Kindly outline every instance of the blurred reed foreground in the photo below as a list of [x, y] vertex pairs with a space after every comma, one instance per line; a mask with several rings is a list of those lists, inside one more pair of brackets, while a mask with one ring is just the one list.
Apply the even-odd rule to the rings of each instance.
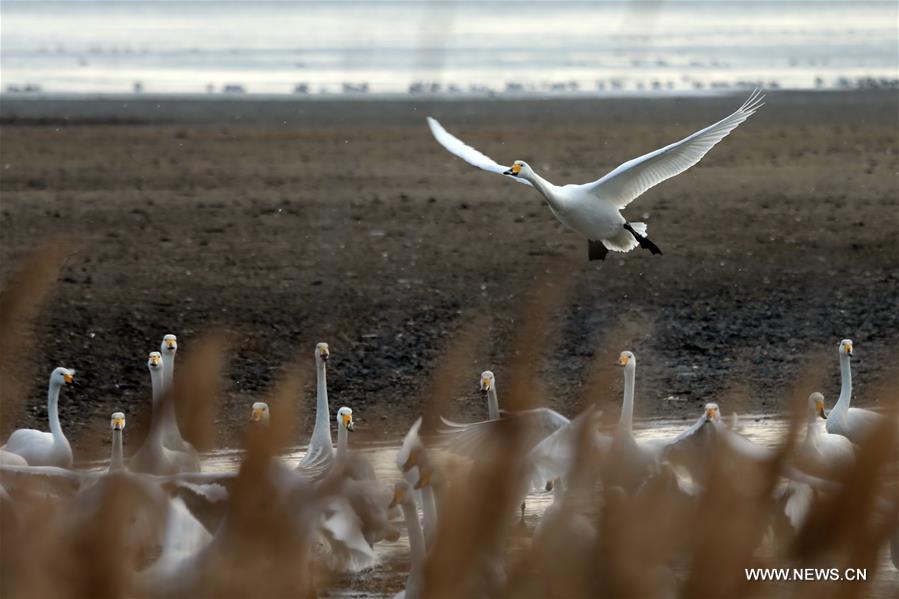
[[[572, 421], [569, 470], [563, 475], [564, 487], [534, 533], [515, 524], [519, 502], [533, 472], [523, 459], [529, 434], [526, 419], [502, 418], [490, 443], [479, 447], [476, 461], [451, 458], [441, 448], [441, 435], [426, 435], [417, 458], [417, 485], [432, 485], [438, 501], [437, 529], [420, 569], [420, 586], [406, 596], [443, 597], [894, 597], [896, 574], [884, 557], [893, 543], [893, 569], [899, 525], [896, 478], [896, 400], [899, 381], [891, 379], [873, 393], [885, 416], [858, 449], [854, 468], [832, 469], [798, 482], [792, 472], [806, 412], [806, 398], [821, 375], [816, 358], [785, 394], [792, 409], [786, 434], [772, 450], [754, 455], [739, 451], [714, 433], [703, 437], [685, 480], [676, 470], [676, 455], [659, 462], [633, 486], [630, 466], [617, 459], [615, 450], [593, 442], [602, 422], [596, 406], [606, 409], [615, 398], [603, 398], [597, 381], [615, 375], [611, 366], [640, 326], [624, 322], [606, 332], [581, 399], [582, 416]], [[267, 399], [273, 416], [269, 427], [246, 426], [239, 471], [216, 478], [223, 491], [215, 502], [193, 488], [212, 479], [99, 472], [87, 479], [62, 471], [2, 469], [0, 496], [0, 586], [3, 597], [298, 597], [339, 594], [351, 588], [371, 597], [403, 589], [409, 565], [406, 555], [350, 575], [335, 572], [327, 558], [329, 540], [319, 534], [320, 523], [331, 516], [335, 501], [359, 499], [348, 462], [340, 462], [313, 483], [271, 474], [291, 442], [304, 371], [288, 364]], [[51, 286], [64, 249], [56, 245], [35, 254], [3, 288], [0, 305], [4, 421], [27, 406], [11, 358], [29, 347], [31, 322]], [[510, 411], [526, 410], [546, 403], [536, 372], [555, 311], [565, 294], [565, 286], [549, 275], [537, 281], [523, 310], [529, 317], [517, 333], [515, 368], [504, 377], [503, 404]], [[185, 437], [202, 447], [213, 438], [212, 417], [228, 338], [211, 335], [184, 367], [174, 392], [165, 397], [196, 416], [186, 420]], [[423, 411], [425, 431], [434, 432], [439, 414], [447, 413], [456, 383], [470, 374], [459, 369], [476, 345], [484, 322], [472, 317], [438, 358]], [[867, 581], [764, 583], [747, 581], [745, 567], [866, 569]], [[182, 500], [208, 529], [209, 540], [190, 551], [174, 552], [166, 545], [177, 530], [173, 497]], [[380, 481], [383, 493], [372, 490], [364, 499], [386, 509], [392, 493], [387, 481]], [[798, 496], [805, 506], [801, 522], [793, 527], [784, 512]], [[394, 513], [374, 542], [395, 537], [400, 518]], [[136, 426], [148, 417], [146, 411], [128, 415]], [[126, 456], [141, 442], [127, 437]], [[97, 429], [97, 444], [107, 434]]]

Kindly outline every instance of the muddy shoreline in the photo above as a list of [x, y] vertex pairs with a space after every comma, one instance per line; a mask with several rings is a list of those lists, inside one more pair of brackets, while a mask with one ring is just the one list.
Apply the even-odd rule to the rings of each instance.
[[[78, 369], [83, 383], [60, 402], [62, 424], [76, 448], [87, 448], [86, 435], [103, 430], [115, 408], [138, 414], [150, 397], [145, 358], [167, 332], [177, 333], [184, 358], [205, 332], [229, 332], [228, 374], [216, 409], [217, 445], [235, 445], [251, 401], [270, 390], [284, 367], [311, 369], [313, 344], [322, 339], [331, 343], [329, 382], [332, 407], [353, 406], [363, 441], [397, 437], [428, 401], [440, 356], [463, 326], [479, 315], [487, 320], [453, 390], [448, 416], [472, 420], [485, 414], [476, 379], [485, 367], [496, 371], [500, 398], [516, 359], [515, 334], [529, 316], [521, 311], [538, 278], [568, 286], [541, 347], [539, 373], [547, 404], [571, 415], [584, 404], [584, 386], [599, 356], [629, 348], [639, 357], [636, 415], [694, 418], [699, 405], [714, 398], [743, 413], [784, 411], [793, 385], [810, 364], [829, 403], [838, 395], [837, 341], [846, 336], [855, 339], [854, 402], [872, 405], [879, 385], [895, 376], [899, 321], [899, 146], [895, 91], [817, 93], [773, 92], [763, 110], [718, 146], [695, 169], [650, 191], [627, 209], [629, 218], [645, 220], [664, 257], [635, 252], [588, 264], [584, 242], [555, 222], [535, 193], [465, 165], [435, 144], [423, 122], [426, 113], [438, 117], [448, 129], [501, 162], [521, 157], [556, 183], [592, 181], [621, 162], [678, 139], [728, 113], [743, 100], [734, 96], [610, 100], [215, 102], [161, 104], [118, 113], [110, 103], [65, 101], [29, 107], [4, 101], [1, 109], [0, 272], [3, 282], [41, 241], [64, 235], [76, 243], [15, 367], [28, 380], [27, 395], [0, 433], [22, 426], [46, 427], [45, 375], [59, 363]], [[617, 418], [621, 374], [609, 367], [592, 393], [608, 418]], [[314, 406], [311, 379], [298, 406]]]

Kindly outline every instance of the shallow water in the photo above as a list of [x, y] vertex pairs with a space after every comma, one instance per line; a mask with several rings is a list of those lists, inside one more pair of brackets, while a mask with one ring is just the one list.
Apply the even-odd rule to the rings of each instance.
[[[778, 416], [762, 414], [748, 414], [740, 417], [740, 432], [754, 442], [770, 447], [777, 445], [785, 436], [789, 425], [788, 421]], [[391, 441], [352, 448], [371, 462], [379, 479], [389, 486], [401, 477], [394, 461], [400, 445]], [[381, 542], [376, 545], [376, 552], [382, 564], [374, 570], [386, 570], [384, 576], [405, 578], [408, 555], [408, 541], [404, 530], [402, 536], [395, 542]], [[692, 424], [692, 420], [666, 418], [639, 421], [635, 423], [634, 434], [637, 439], [660, 439], [674, 437]], [[876, 582], [868, 589], [867, 596], [891, 596], [892, 590], [899, 586], [899, 572], [891, 565], [888, 550], [881, 555]], [[239, 464], [241, 450], [223, 449], [208, 453], [203, 460], [204, 471], [234, 471]], [[526, 500], [525, 522], [532, 531], [544, 511], [552, 502], [552, 493], [531, 493]], [[352, 597], [363, 596], [379, 596], [353, 589], [352, 578], [344, 576], [345, 585], [340, 584], [326, 592], [330, 596]], [[305, 452], [305, 447], [296, 447], [282, 457], [290, 465], [297, 464]], [[510, 512], [510, 521], [518, 515]]]
[[572, 3], [518, 3], [511, 10], [507, 3], [437, 3], [355, 2], [349, 10], [345, 3], [99, 2], [6, 1], [2, 3], [2, 43], [0, 81], [9, 90], [39, 89], [47, 93], [194, 93], [213, 92], [287, 94], [299, 86], [303, 93], [407, 92], [444, 93], [547, 91], [551, 92], [692, 89], [750, 81], [791, 88], [839, 87], [841, 79], [896, 76], [896, 4], [888, 2], [706, 2], [699, 8], [692, 2]]

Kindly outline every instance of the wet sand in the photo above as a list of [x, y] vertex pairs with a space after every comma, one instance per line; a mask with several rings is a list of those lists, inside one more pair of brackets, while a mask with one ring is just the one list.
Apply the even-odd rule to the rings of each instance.
[[[8, 100], [1, 105], [0, 274], [5, 282], [28, 251], [60, 234], [78, 242], [17, 366], [31, 384], [21, 409], [2, 423], [2, 437], [17, 426], [46, 426], [46, 374], [59, 363], [78, 369], [82, 386], [64, 392], [60, 410], [64, 428], [78, 449], [88, 431], [104, 430], [114, 409], [136, 414], [150, 397], [145, 357], [168, 331], [178, 334], [183, 359], [205, 332], [226, 330], [232, 343], [216, 421], [220, 444], [233, 445], [252, 401], [270, 389], [284, 365], [311, 370], [313, 344], [330, 342], [329, 385], [332, 406], [353, 406], [362, 441], [397, 438], [422, 409], [441, 355], [461, 326], [479, 313], [489, 318], [446, 415], [467, 420], [485, 415], [476, 377], [485, 367], [496, 371], [500, 398], [515, 357], [514, 335], [529, 316], [520, 311], [538, 276], [570, 286], [543, 346], [540, 373], [548, 404], [570, 415], [584, 405], [583, 386], [597, 354], [629, 348], [639, 357], [636, 415], [694, 419], [702, 402], [727, 398], [726, 411], [778, 413], [809, 356], [820, 352], [818, 387], [832, 403], [838, 393], [837, 341], [846, 336], [855, 339], [854, 403], [871, 405], [879, 385], [895, 374], [899, 321], [899, 143], [895, 92], [770, 93], [767, 105], [690, 171], [653, 189], [626, 209], [627, 218], [646, 221], [663, 257], [639, 251], [588, 264], [585, 242], [556, 223], [535, 192], [467, 166], [435, 144], [423, 121], [427, 113], [438, 117], [449, 130], [503, 163], [521, 157], [555, 183], [591, 181], [626, 160], [671, 142], [731, 112], [744, 98], [735, 96], [648, 99], [566, 100], [168, 100]], [[621, 375], [610, 368], [595, 396], [608, 419], [617, 418]], [[311, 385], [299, 405], [313, 408]]]

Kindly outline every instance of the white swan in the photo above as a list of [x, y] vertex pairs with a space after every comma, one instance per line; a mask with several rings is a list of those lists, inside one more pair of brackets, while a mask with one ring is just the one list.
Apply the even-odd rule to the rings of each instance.
[[827, 414], [826, 427], [827, 432], [844, 436], [854, 443], [859, 444], [883, 416], [869, 410], [850, 407], [852, 392], [851, 367], [850, 363], [853, 352], [853, 340], [845, 339], [839, 343], [838, 350], [840, 359], [841, 379], [841, 391], [837, 402], [831, 411]]
[[163, 402], [163, 366], [162, 357], [159, 352], [150, 352], [147, 364], [150, 373], [152, 389], [152, 420], [148, 434], [142, 445], [130, 460], [130, 467], [132, 471], [156, 474], [172, 474], [182, 472], [192, 472], [197, 471], [197, 456], [181, 451], [174, 450], [164, 446], [162, 442], [165, 425], [161, 403]]
[[488, 417], [489, 420], [497, 420], [500, 416], [500, 412], [498, 402], [498, 398], [496, 390], [495, 376], [493, 372], [489, 370], [484, 370], [481, 375], [481, 390], [487, 395]]
[[424, 577], [424, 569], [426, 553], [424, 535], [418, 517], [418, 513], [412, 488], [408, 482], [404, 480], [395, 482], [394, 495], [390, 507], [401, 506], [407, 530], [410, 548], [410, 567], [405, 590], [395, 596], [407, 599], [416, 599], [422, 596]]
[[194, 456], [195, 462], [192, 468], [200, 471], [200, 463], [199, 456], [195, 448], [182, 438], [177, 420], [173, 391], [175, 358], [178, 348], [177, 339], [174, 334], [165, 334], [160, 346], [160, 353], [162, 357], [162, 372], [163, 376], [162, 393], [168, 396], [168, 401], [163, 402], [162, 409], [162, 444], [167, 448]]
[[511, 167], [502, 166], [450, 134], [433, 118], [428, 117], [428, 124], [436, 140], [450, 152], [476, 167], [492, 172], [509, 176], [520, 182], [533, 186], [544, 196], [553, 214], [561, 223], [587, 238], [589, 260], [604, 259], [609, 250], [627, 252], [639, 245], [654, 254], [661, 254], [659, 248], [646, 237], [646, 223], [628, 222], [620, 213], [629, 203], [654, 186], [683, 172], [697, 163], [719, 142], [763, 105], [763, 94], [756, 89], [737, 111], [721, 120], [677, 142], [622, 164], [597, 181], [580, 185], [556, 186], [537, 175], [527, 163], [517, 159]]
[[32, 429], [18, 429], [11, 434], [7, 442], [1, 449], [10, 453], [16, 454], [22, 458], [31, 466], [55, 466], [65, 468], [70, 468], [74, 460], [71, 447], [63, 432], [59, 421], [58, 402], [60, 390], [63, 386], [73, 384], [75, 371], [58, 366], [50, 375], [48, 394], [48, 407], [49, 433]]
[[329, 408], [327, 391], [326, 364], [330, 355], [328, 343], [319, 342], [316, 346], [314, 353], [316, 368], [316, 394], [317, 398], [316, 407], [316, 419], [314, 429], [306, 453], [301, 460], [297, 468], [311, 473], [327, 470], [333, 462], [334, 456], [331, 434]]
[[110, 464], [108, 470], [109, 473], [118, 472], [125, 470], [125, 465], [123, 455], [123, 432], [126, 424], [124, 412], [116, 412], [111, 415], [112, 445]]
[[569, 423], [569, 419], [552, 409], [543, 407], [513, 412], [507, 412], [499, 410], [495, 377], [491, 371], [485, 371], [481, 375], [480, 384], [481, 391], [486, 393], [488, 406], [488, 420], [471, 423], [459, 423], [441, 417], [441, 421], [448, 427], [440, 431], [444, 438], [447, 450], [473, 459], [484, 455], [484, 452], [496, 448], [491, 445], [496, 441], [496, 432], [503, 424], [500, 420], [500, 414], [505, 418], [517, 419], [521, 424], [524, 437], [521, 442], [522, 450], [528, 451], [562, 427]]
[[419, 435], [419, 431], [422, 424], [422, 417], [419, 417], [413, 424], [405, 436], [401, 447], [396, 456], [396, 464], [406, 481], [416, 488], [418, 502], [422, 510], [423, 523], [426, 546], [430, 547], [436, 535], [437, 517], [437, 510], [436, 499], [433, 490], [430, 486], [419, 487], [418, 483], [423, 475], [423, 469], [428, 465], [428, 457], [423, 443]]
[[352, 409], [342, 406], [336, 413], [338, 442], [334, 465], [328, 477], [336, 475], [343, 478], [339, 491], [329, 503], [326, 512], [327, 516], [323, 524], [323, 535], [331, 547], [332, 553], [330, 561], [333, 568], [343, 571], [358, 571], [372, 566], [378, 561], [373, 548], [374, 543], [383, 539], [389, 526], [383, 485], [377, 479], [371, 463], [359, 454], [349, 451], [348, 436], [355, 428]]
[[628, 493], [634, 492], [655, 470], [663, 451], [670, 441], [666, 440], [639, 442], [633, 437], [632, 426], [635, 389], [635, 380], [636, 358], [631, 351], [622, 351], [617, 364], [623, 368], [624, 382], [624, 396], [620, 418], [606, 457], [606, 461], [603, 465], [610, 484], [620, 486]]
[[818, 392], [813, 392], [808, 399], [808, 416], [805, 439], [798, 448], [795, 463], [796, 467], [812, 475], [824, 478], [832, 478], [834, 474], [843, 472], [855, 465], [855, 451], [852, 442], [844, 436], [827, 432], [826, 426], [820, 426], [825, 423], [827, 418], [824, 411], [824, 396]]

